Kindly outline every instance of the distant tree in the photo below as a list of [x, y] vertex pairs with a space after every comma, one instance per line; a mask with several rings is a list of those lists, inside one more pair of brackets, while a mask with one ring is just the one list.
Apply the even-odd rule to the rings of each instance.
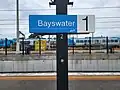
[[32, 34], [27, 38], [31, 39], [32, 38], [36, 38], [36, 35], [34, 34]]
[[[28, 37], [29, 39], [34, 38], [39, 38], [39, 34], [32, 34]], [[43, 36], [43, 35], [42, 34], [42, 36]]]

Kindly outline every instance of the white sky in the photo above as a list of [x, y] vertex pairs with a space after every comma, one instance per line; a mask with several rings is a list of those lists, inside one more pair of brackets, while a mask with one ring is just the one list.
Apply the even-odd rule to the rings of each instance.
[[[120, 18], [97, 18], [100, 17], [120, 17], [120, 5], [120, 0], [70, 0], [74, 2], [73, 8], [72, 6], [69, 6], [68, 14], [71, 15], [84, 15], [91, 14], [96, 16], [96, 29], [94, 35], [95, 36], [120, 36]], [[55, 6], [53, 6], [49, 7], [49, 0], [19, 0], [20, 6], [19, 6], [21, 10], [20, 13], [20, 19], [27, 19], [25, 20], [20, 20], [20, 31], [22, 31], [26, 36], [30, 35], [28, 26], [27, 24], [29, 23], [28, 16], [33, 14], [46, 15], [55, 15]], [[11, 38], [15, 38], [16, 36], [16, 10], [16, 0], [1, 0], [0, 7], [0, 38], [6, 38], [4, 37]], [[107, 8], [89, 9], [83, 9], [86, 8], [93, 8], [95, 7], [119, 7], [119, 8]], [[38, 10], [26, 11], [22, 11], [25, 10], [27, 10], [36, 9]], [[5, 10], [14, 10], [12, 11], [3, 11]], [[80, 35], [83, 36], [90, 36], [88, 35]], [[113, 21], [115, 22], [110, 22]], [[102, 22], [104, 23], [101, 23]]]

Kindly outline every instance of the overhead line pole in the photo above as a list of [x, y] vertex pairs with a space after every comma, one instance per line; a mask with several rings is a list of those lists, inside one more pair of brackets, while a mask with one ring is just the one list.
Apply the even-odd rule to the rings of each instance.
[[19, 53], [20, 48], [19, 43], [19, 0], [16, 0], [16, 11], [17, 9], [16, 14], [16, 30], [17, 28], [16, 33], [17, 40], [16, 45], [16, 53]]

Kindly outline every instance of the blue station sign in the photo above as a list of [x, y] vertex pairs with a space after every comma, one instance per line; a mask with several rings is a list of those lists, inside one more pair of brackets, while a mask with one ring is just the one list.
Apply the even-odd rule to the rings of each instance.
[[29, 18], [29, 32], [32, 33], [78, 33], [78, 28], [81, 28], [77, 26], [79, 26], [78, 22], [81, 22], [77, 20], [79, 19], [78, 18], [77, 15], [30, 15]]

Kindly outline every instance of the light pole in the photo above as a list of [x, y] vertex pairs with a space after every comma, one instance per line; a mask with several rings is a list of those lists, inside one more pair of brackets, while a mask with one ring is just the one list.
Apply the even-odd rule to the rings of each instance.
[[19, 45], [19, 0], [16, 0], [16, 34], [17, 38], [16, 47], [16, 53], [19, 53], [20, 46]]

